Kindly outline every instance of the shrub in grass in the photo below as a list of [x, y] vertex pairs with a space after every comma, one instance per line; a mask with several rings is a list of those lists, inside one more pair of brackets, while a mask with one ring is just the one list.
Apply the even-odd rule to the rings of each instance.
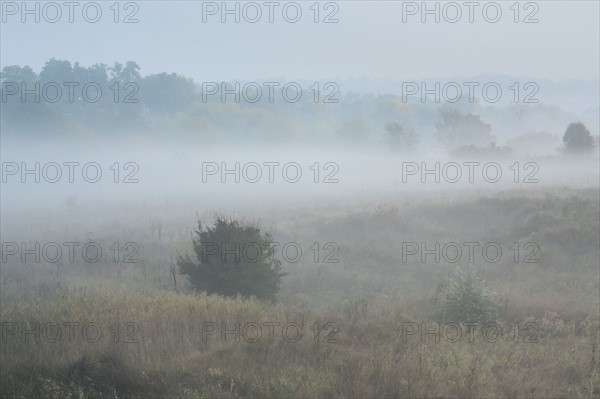
[[457, 268], [454, 274], [442, 292], [442, 317], [445, 322], [476, 322], [483, 323], [493, 321], [498, 317], [498, 304], [496, 300], [486, 287], [484, 282], [477, 274], [473, 266], [469, 266], [462, 268]]
[[240, 295], [245, 298], [254, 296], [260, 299], [274, 300], [279, 288], [282, 276], [281, 269], [281, 262], [275, 258], [273, 242], [269, 233], [262, 233], [258, 224], [239, 221], [216, 215], [214, 225], [204, 228], [198, 220], [198, 228], [194, 231], [193, 246], [196, 257], [195, 260], [188, 256], [178, 258], [177, 265], [180, 272], [188, 277], [191, 284], [197, 292], [203, 291], [228, 296]]

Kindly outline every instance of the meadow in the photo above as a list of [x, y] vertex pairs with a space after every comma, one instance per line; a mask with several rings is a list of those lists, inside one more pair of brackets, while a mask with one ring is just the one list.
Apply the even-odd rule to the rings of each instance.
[[[58, 242], [93, 240], [108, 249], [114, 242], [139, 244], [132, 264], [108, 250], [99, 262], [90, 263], [76, 256], [72, 262], [22, 262], [20, 256], [8, 256], [2, 263], [0, 320], [2, 324], [0, 389], [3, 397], [99, 398], [320, 397], [504, 397], [509, 398], [600, 397], [599, 320], [600, 197], [597, 189], [558, 187], [442, 196], [415, 194], [378, 201], [292, 205], [239, 210], [235, 217], [258, 220], [278, 243], [294, 242], [305, 251], [297, 262], [282, 262], [286, 275], [275, 303], [194, 293], [183, 277], [173, 270], [176, 255], [191, 251], [191, 230], [195, 222], [194, 201], [168, 204], [133, 203], [99, 211], [64, 206], [60, 214], [12, 229], [13, 241], [39, 236]], [[499, 309], [491, 325], [455, 323], [445, 319], [443, 293], [458, 269], [472, 266]], [[456, 253], [407, 256], [407, 243], [424, 243], [426, 250], [450, 243], [478, 242], [471, 259], [464, 253], [455, 263]], [[486, 258], [480, 248], [490, 242], [504, 251], [499, 259]], [[214, 209], [204, 209], [196, 216], [209, 223]], [[317, 242], [322, 252], [309, 248]]]

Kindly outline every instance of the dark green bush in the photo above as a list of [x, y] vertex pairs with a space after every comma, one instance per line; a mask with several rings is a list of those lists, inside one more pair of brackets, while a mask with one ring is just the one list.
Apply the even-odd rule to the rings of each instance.
[[257, 224], [237, 221], [216, 215], [213, 227], [204, 228], [198, 220], [198, 228], [194, 232], [193, 244], [196, 260], [187, 256], [178, 258], [177, 265], [181, 274], [188, 276], [190, 282], [196, 291], [203, 291], [228, 296], [256, 297], [260, 299], [275, 300], [283, 274], [281, 270], [281, 262], [275, 258], [273, 242], [269, 233], [261, 233], [260, 228]]
[[594, 140], [588, 130], [583, 123], [579, 122], [569, 124], [563, 136], [564, 150], [568, 153], [580, 153], [593, 151], [594, 145]]

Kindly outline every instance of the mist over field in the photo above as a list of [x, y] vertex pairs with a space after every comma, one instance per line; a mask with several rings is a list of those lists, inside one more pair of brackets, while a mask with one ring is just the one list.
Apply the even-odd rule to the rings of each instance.
[[600, 398], [600, 32], [598, 3], [585, 1], [489, 2], [320, 1], [312, 2], [2, 2], [0, 30], [0, 394], [8, 398]]

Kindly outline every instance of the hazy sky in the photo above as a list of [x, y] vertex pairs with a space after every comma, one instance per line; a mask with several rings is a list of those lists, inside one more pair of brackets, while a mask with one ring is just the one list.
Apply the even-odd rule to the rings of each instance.
[[[98, 2], [103, 13], [98, 23], [85, 22], [82, 15], [83, 6], [88, 4], [87, 15], [92, 20], [95, 16], [94, 5], [84, 1], [74, 8], [74, 23], [69, 23], [69, 7], [58, 1], [62, 14], [58, 22], [50, 23], [43, 20], [55, 18], [57, 8], [40, 3], [40, 22], [36, 24], [34, 15], [26, 15], [26, 23], [21, 22], [21, 2], [2, 1], [1, 65], [31, 65], [37, 72], [50, 57], [77, 61], [86, 66], [99, 62], [108, 63], [136, 60], [145, 74], [165, 71], [181, 73], [198, 81], [279, 77], [293, 78], [358, 77], [405, 79], [441, 76], [471, 76], [483, 73], [498, 73], [539, 78], [597, 78], [599, 73], [599, 1], [544, 1], [519, 3], [519, 22], [515, 23], [514, 1], [480, 2], [473, 10], [474, 23], [469, 23], [469, 9], [462, 0], [448, 6], [446, 2], [427, 2], [428, 7], [433, 10], [437, 3], [440, 10], [440, 23], [435, 23], [433, 14], [422, 24], [420, 9], [413, 15], [407, 15], [417, 7], [421, 8], [421, 2], [379, 1], [340, 1], [330, 4], [320, 3], [320, 21], [333, 12], [339, 23], [314, 23], [313, 1], [298, 2], [302, 11], [300, 21], [294, 24], [283, 20], [283, 6], [287, 5], [287, 18], [295, 18], [295, 6], [282, 1], [273, 10], [274, 23], [268, 23], [269, 6], [258, 0], [262, 15], [258, 23], [244, 22], [244, 15], [250, 19], [256, 16], [256, 8], [239, 2], [241, 23], [234, 22], [234, 15], [228, 15], [226, 24], [221, 22], [220, 10], [203, 22], [203, 7], [208, 10], [214, 5], [220, 9], [223, 4], [197, 1], [171, 2], [162, 1], [120, 2], [119, 20], [134, 11], [137, 23], [114, 23], [113, 1]], [[485, 22], [483, 15], [485, 5], [488, 19], [495, 19], [497, 4], [503, 13], [497, 23]], [[457, 3], [462, 15], [458, 23], [445, 22], [457, 16]], [[529, 14], [539, 23], [522, 23]], [[227, 2], [229, 8], [234, 9], [236, 2]], [[27, 7], [34, 8], [36, 2], [29, 2]]]

